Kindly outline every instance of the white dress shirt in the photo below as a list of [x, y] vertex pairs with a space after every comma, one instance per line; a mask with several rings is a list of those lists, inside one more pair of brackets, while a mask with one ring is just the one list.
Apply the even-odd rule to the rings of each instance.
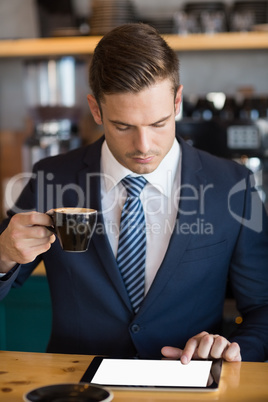
[[[162, 262], [167, 250], [172, 232], [175, 224], [178, 208], [181, 171], [180, 154], [180, 147], [178, 141], [175, 139], [172, 147], [156, 169], [151, 173], [142, 175], [148, 182], [142, 191], [140, 197], [144, 209], [146, 225], [146, 258], [145, 281], [145, 293], [147, 293]], [[118, 245], [121, 213], [127, 194], [124, 186], [122, 185], [121, 180], [128, 175], [134, 176], [139, 176], [123, 166], [115, 159], [108, 147], [106, 141], [104, 141], [101, 153], [101, 198], [104, 222], [109, 241], [113, 252], [116, 258]]]

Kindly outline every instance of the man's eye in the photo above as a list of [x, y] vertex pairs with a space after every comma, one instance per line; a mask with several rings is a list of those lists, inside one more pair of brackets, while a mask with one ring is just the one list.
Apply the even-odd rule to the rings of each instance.
[[116, 129], [119, 131], [127, 131], [129, 128], [129, 126], [116, 126]]
[[161, 128], [165, 126], [165, 123], [158, 123], [151, 125], [156, 128]]

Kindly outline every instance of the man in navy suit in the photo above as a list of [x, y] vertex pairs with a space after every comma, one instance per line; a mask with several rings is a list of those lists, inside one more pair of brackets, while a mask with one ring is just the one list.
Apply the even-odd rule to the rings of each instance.
[[[92, 145], [41, 161], [35, 165], [31, 179], [1, 226], [0, 247], [0, 296], [4, 297], [12, 286], [21, 285], [40, 261], [44, 261], [50, 287], [53, 310], [52, 332], [48, 347], [49, 352], [98, 354], [114, 356], [138, 356], [144, 358], [180, 358], [185, 365], [193, 358], [222, 358], [228, 361], [250, 360], [263, 362], [268, 356], [268, 232], [267, 217], [253, 184], [251, 172], [234, 162], [223, 160], [191, 147], [183, 141], [175, 139], [175, 117], [180, 111], [182, 87], [179, 83], [178, 62], [176, 55], [154, 29], [144, 24], [129, 24], [115, 29], [103, 37], [95, 49], [90, 69], [90, 83], [93, 94], [88, 95], [88, 105], [97, 124], [103, 125], [105, 136]], [[126, 191], [120, 180], [129, 175], [145, 177], [147, 183], [140, 195], [146, 222], [146, 257], [144, 299], [138, 311], [135, 315], [116, 261], [121, 211], [126, 198]], [[98, 223], [87, 252], [79, 254], [64, 252], [55, 237], [46, 227], [51, 225], [50, 217], [44, 213], [49, 209], [64, 206], [90, 207], [98, 210]], [[228, 280], [244, 321], [229, 339], [221, 336], [222, 309]]]

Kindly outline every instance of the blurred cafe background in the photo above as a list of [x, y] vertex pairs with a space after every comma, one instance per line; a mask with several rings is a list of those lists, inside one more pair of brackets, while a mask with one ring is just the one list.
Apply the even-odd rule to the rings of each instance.
[[[41, 158], [60, 153], [94, 142], [102, 133], [102, 128], [95, 125], [87, 105], [86, 95], [90, 90], [88, 83], [88, 66], [96, 38], [123, 23], [139, 21], [151, 24], [163, 34], [178, 53], [180, 59], [181, 81], [184, 87], [182, 110], [176, 122], [177, 135], [182, 137], [190, 144], [224, 158], [232, 159], [247, 166], [254, 172], [259, 193], [268, 208], [268, 0], [224, 0], [220, 1], [154, 0], [0, 0], [0, 216], [4, 217], [7, 206], [4, 195], [9, 179], [21, 173], [30, 172], [33, 164]], [[46, 281], [42, 274], [33, 276], [24, 287], [9, 295], [0, 305], [0, 319], [6, 324], [6, 330], [0, 331], [0, 349], [43, 351], [49, 333], [50, 305]], [[28, 323], [22, 329], [20, 340], [16, 338], [17, 331], [11, 331], [13, 315]], [[238, 325], [239, 320], [232, 305], [225, 325]], [[27, 337], [22, 331], [38, 331], [38, 336]], [[30, 303], [34, 293], [38, 295], [36, 304]], [[20, 183], [18, 179], [15, 191], [20, 191]], [[79, 46], [83, 46], [83, 52], [76, 51]]]

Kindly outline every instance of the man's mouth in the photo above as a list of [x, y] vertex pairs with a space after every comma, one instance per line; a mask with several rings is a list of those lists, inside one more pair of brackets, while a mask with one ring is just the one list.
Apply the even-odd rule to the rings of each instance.
[[149, 163], [153, 160], [154, 156], [152, 155], [153, 156], [148, 156], [144, 157], [136, 156], [132, 157], [133, 160], [138, 163], [145, 164]]

